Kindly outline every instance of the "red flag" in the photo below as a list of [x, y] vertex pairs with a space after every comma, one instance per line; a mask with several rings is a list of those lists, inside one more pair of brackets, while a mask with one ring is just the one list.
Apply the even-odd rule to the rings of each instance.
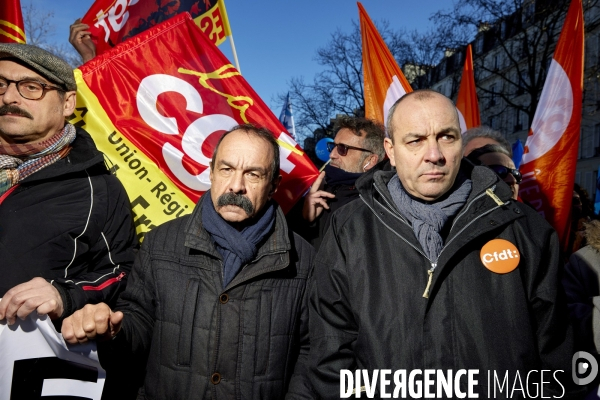
[[203, 32], [209, 36], [212, 42], [219, 46], [231, 32], [224, 3], [224, 0], [208, 0], [178, 1], [168, 2], [141, 0], [96, 0], [81, 21], [89, 25], [92, 39], [96, 46], [97, 54], [101, 54], [123, 41], [159, 23], [180, 13], [189, 12]]
[[365, 109], [365, 116], [385, 124], [389, 108], [401, 97], [405, 94], [412, 91], [411, 87], [379, 33], [360, 2], [358, 3], [362, 42]]
[[522, 198], [532, 204], [538, 212], [548, 220], [556, 230], [564, 250], [568, 241], [568, 224], [571, 205], [580, 134], [584, 61], [584, 22], [581, 0], [572, 0], [561, 32], [526, 143], [525, 150], [520, 168], [523, 178], [519, 193]]
[[477, 96], [475, 83], [472, 53], [472, 48], [470, 44], [467, 47], [465, 61], [460, 85], [456, 102], [456, 106], [459, 112], [459, 118], [462, 132], [474, 127], [481, 126], [480, 113]]
[[4, 0], [2, 5], [0, 8], [0, 42], [5, 43], [20, 43], [22, 44], [26, 42], [21, 8], [19, 0]]
[[308, 157], [285, 131], [282, 125], [234, 67], [209, 39], [194, 23], [189, 14], [185, 13], [159, 24], [85, 64], [75, 71], [78, 87], [77, 111], [70, 122], [86, 129], [92, 136], [98, 147], [107, 157], [128, 192], [135, 217], [135, 223], [140, 235], [159, 224], [180, 215], [189, 213], [201, 195], [210, 188], [209, 164], [215, 145], [224, 132], [235, 125], [247, 122], [266, 127], [274, 133], [280, 146], [280, 162], [283, 179], [275, 198], [286, 212], [307, 189], [319, 173]]

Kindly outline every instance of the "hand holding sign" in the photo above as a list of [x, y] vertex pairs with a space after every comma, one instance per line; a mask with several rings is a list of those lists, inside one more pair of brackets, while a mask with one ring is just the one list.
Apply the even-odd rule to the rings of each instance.
[[13, 325], [17, 317], [23, 320], [35, 310], [40, 316], [47, 315], [52, 319], [58, 319], [63, 313], [63, 302], [58, 290], [43, 278], [37, 277], [29, 281], [16, 286], [9, 290], [4, 296], [0, 302], [0, 320], [6, 318], [9, 325]]
[[93, 305], [89, 304], [82, 309], [77, 311], [71, 316], [63, 321], [61, 332], [66, 342], [72, 344], [85, 343], [92, 339], [103, 340], [108, 340], [115, 336], [120, 330], [122, 321], [124, 316], [122, 312], [113, 312], [107, 304], [103, 303]]

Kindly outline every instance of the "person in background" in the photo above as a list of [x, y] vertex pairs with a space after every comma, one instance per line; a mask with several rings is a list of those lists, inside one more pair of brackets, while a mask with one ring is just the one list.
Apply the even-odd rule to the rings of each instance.
[[77, 19], [70, 27], [69, 41], [71, 44], [80, 55], [84, 63], [93, 59], [96, 55], [96, 48], [91, 38], [91, 34], [89, 30], [89, 25], [82, 23], [81, 19]]
[[518, 169], [516, 169], [508, 151], [503, 146], [496, 144], [487, 144], [482, 147], [474, 149], [466, 158], [468, 159], [477, 165], [484, 165], [493, 170], [510, 188], [512, 192], [512, 198], [516, 200], [518, 199], [519, 184], [522, 182], [522, 176]]
[[501, 133], [487, 126], [483, 125], [481, 126], [469, 129], [463, 134], [463, 156], [468, 156], [474, 149], [482, 147], [488, 144], [496, 144], [501, 146], [508, 152], [509, 158], [512, 158], [512, 148], [510, 144]]
[[334, 142], [329, 143], [330, 157], [329, 163], [317, 178], [304, 198], [300, 200], [288, 214], [287, 218], [291, 228], [312, 244], [317, 250], [325, 233], [329, 227], [329, 223], [332, 213], [346, 204], [359, 197], [355, 184], [357, 179], [385, 158], [383, 143], [385, 132], [383, 125], [365, 118], [345, 116], [337, 119], [334, 130], [336, 132]]

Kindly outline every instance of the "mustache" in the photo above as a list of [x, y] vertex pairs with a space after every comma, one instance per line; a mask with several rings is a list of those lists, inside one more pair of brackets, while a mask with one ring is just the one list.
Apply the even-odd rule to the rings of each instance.
[[238, 194], [232, 192], [228, 192], [218, 197], [217, 202], [217, 207], [221, 207], [229, 205], [233, 205], [242, 208], [248, 216], [253, 215], [254, 211], [254, 207], [251, 201], [244, 195]]
[[16, 106], [8, 104], [0, 106], [0, 116], [8, 114], [14, 114], [25, 117], [30, 119], [34, 119], [32, 115], [26, 111]]

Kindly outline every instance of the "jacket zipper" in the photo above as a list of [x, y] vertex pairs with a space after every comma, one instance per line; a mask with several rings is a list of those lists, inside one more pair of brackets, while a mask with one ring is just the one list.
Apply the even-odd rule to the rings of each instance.
[[[429, 298], [434, 271], [437, 266], [437, 261], [443, 252], [454, 239], [459, 236], [462, 232], [479, 219], [504, 205], [510, 202], [505, 203], [495, 195], [494, 191], [497, 185], [494, 185], [490, 188], [486, 189], [486, 191], [474, 198], [460, 214], [454, 220], [450, 230], [453, 228], [457, 221], [461, 217], [467, 212], [471, 205], [481, 198], [487, 195], [495, 201], [497, 206], [487, 211], [473, 219], [466, 225], [444, 245], [435, 262], [433, 262], [419, 249], [406, 240], [405, 238], [384, 222], [375, 211], [364, 199], [361, 194], [360, 197], [367, 206], [382, 223], [395, 234], [419, 253], [430, 263], [431, 268], [427, 270], [428, 278], [426, 287], [422, 297]], [[385, 208], [390, 214], [403, 222], [410, 227], [410, 224], [401, 217], [397, 216], [393, 211], [393, 209], [385, 197], [375, 185], [376, 190], [388, 206], [390, 209]]]

